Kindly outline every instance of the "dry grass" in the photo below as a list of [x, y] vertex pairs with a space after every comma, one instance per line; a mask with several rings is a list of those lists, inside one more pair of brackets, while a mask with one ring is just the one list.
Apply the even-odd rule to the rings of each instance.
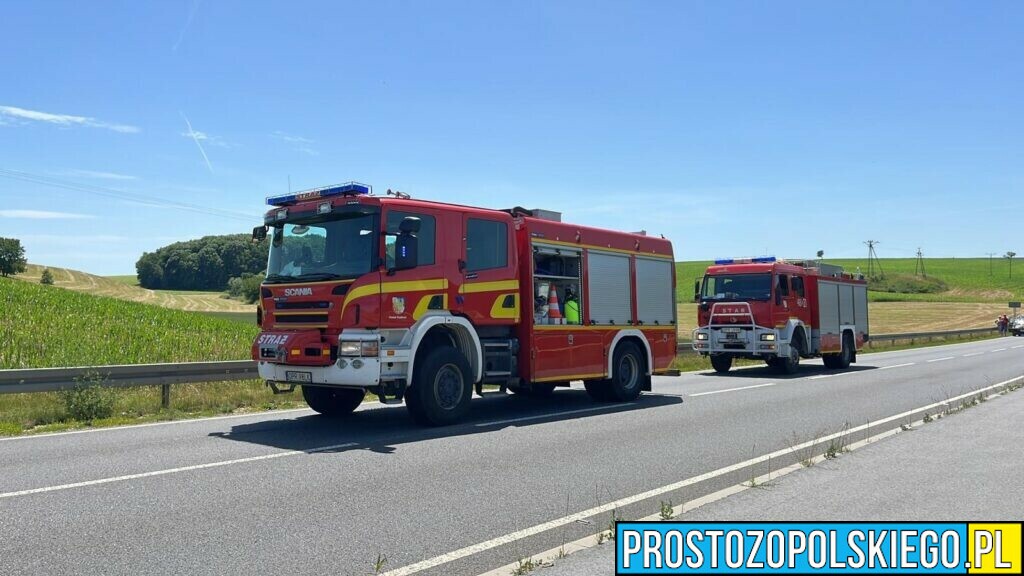
[[[869, 307], [870, 332], [874, 334], [883, 334], [948, 330], [992, 327], [997, 316], [1009, 312], [1006, 304], [990, 303], [944, 302], [870, 302]], [[692, 331], [696, 326], [697, 305], [693, 303], [677, 304], [680, 327], [679, 334], [681, 339], [690, 340]]]
[[[181, 310], [203, 312], [222, 312], [255, 313], [255, 306], [224, 298], [221, 292], [151, 290], [140, 287], [129, 277], [103, 277], [68, 269], [49, 267], [54, 277], [56, 286], [95, 295], [104, 296]], [[15, 277], [19, 279], [38, 283], [44, 266], [29, 264], [25, 273]]]

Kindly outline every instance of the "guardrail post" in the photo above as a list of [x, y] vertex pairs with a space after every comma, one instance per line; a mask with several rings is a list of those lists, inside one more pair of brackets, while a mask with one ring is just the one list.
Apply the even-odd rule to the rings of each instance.
[[162, 384], [161, 387], [161, 406], [164, 410], [170, 408], [170, 400], [171, 384]]

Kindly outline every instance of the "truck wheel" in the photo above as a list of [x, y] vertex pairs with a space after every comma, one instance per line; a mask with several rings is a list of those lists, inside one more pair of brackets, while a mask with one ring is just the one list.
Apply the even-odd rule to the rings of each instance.
[[325, 416], [338, 417], [349, 415], [361, 404], [365, 395], [365, 390], [357, 389], [311, 386], [302, 386], [302, 396], [311, 409]]
[[468, 412], [473, 386], [469, 363], [460, 352], [453, 348], [445, 346], [432, 350], [417, 362], [414, 372], [412, 385], [406, 393], [405, 399], [407, 408], [413, 419], [421, 425], [438, 426], [451, 424], [459, 420]]
[[733, 358], [727, 355], [713, 355], [710, 357], [712, 366], [717, 373], [726, 373], [731, 369]]
[[794, 374], [798, 371], [800, 360], [803, 340], [801, 336], [797, 336], [791, 343], [789, 347], [789, 356], [779, 359], [778, 367], [784, 374]]
[[616, 347], [612, 365], [612, 377], [606, 386], [608, 400], [622, 402], [635, 400], [641, 393], [644, 377], [644, 362], [638, 348], [630, 342], [624, 342]]
[[848, 369], [852, 362], [853, 362], [855, 350], [855, 344], [853, 339], [849, 333], [843, 335], [843, 347], [838, 359], [838, 363], [836, 367], [840, 369]]
[[608, 392], [609, 384], [609, 380], [585, 380], [584, 384], [586, 391], [591, 398], [596, 401], [603, 402], [610, 400]]

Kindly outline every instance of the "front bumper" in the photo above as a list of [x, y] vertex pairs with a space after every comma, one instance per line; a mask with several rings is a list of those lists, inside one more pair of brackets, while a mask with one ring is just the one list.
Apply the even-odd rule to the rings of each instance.
[[[775, 356], [779, 355], [786, 344], [780, 342], [778, 331], [774, 329], [757, 326], [710, 326], [696, 329], [693, 333], [692, 347], [697, 352], [704, 355], [713, 354], [726, 354], [752, 357]], [[771, 334], [774, 340], [761, 340], [763, 334]]]
[[[348, 387], [369, 388], [379, 385], [381, 378], [381, 362], [379, 358], [373, 357], [360, 357], [356, 358], [343, 358], [331, 365], [323, 367], [280, 364], [268, 362], [258, 362], [258, 373], [262, 379], [279, 383], [344, 386]], [[300, 373], [309, 374], [309, 382], [302, 382], [295, 378], [289, 378], [289, 372], [295, 374]]]

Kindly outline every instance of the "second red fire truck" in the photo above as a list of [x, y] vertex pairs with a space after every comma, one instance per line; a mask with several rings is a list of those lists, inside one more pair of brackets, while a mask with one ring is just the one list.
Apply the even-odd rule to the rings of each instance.
[[466, 415], [473, 391], [543, 395], [579, 379], [597, 401], [629, 401], [650, 388], [652, 374], [667, 373], [677, 348], [673, 246], [666, 239], [562, 223], [558, 213], [518, 208], [494, 210], [412, 199], [403, 193], [375, 196], [367, 185], [350, 183], [267, 199], [271, 208], [253, 233], [256, 240], [270, 239], [268, 268], [257, 310], [262, 331], [251, 348], [260, 374], [277, 392], [300, 387], [307, 404], [321, 414], [341, 416], [352, 412], [370, 391], [389, 404], [404, 401], [414, 420], [427, 425], [449, 424]]
[[795, 372], [801, 359], [821, 356], [827, 368], [844, 369], [856, 360], [856, 354], [868, 339], [867, 283], [862, 279], [846, 273], [840, 267], [813, 261], [780, 261], [771, 256], [762, 258], [720, 260], [708, 268], [702, 281], [696, 287], [695, 300], [699, 303], [698, 326], [693, 335], [693, 347], [698, 353], [710, 357], [713, 368], [720, 373], [728, 372], [735, 358], [758, 359], [787, 373]]

